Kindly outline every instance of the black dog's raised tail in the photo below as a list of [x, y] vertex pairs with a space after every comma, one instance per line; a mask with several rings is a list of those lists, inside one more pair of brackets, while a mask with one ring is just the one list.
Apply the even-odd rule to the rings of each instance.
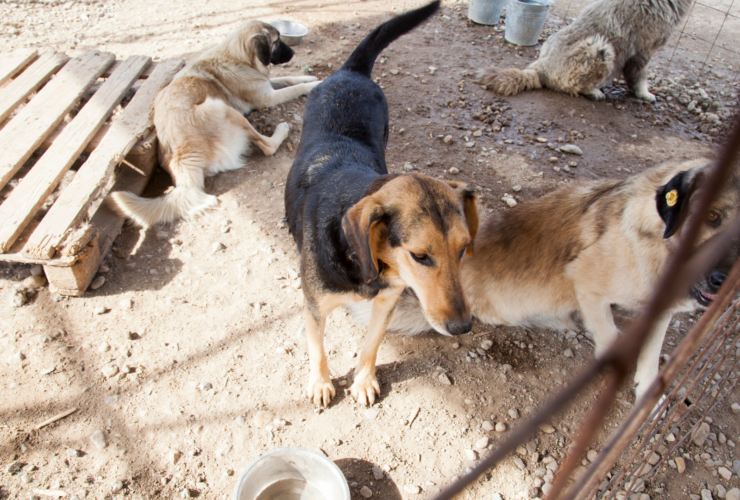
[[398, 16], [379, 26], [366, 37], [357, 47], [344, 64], [341, 69], [356, 72], [370, 77], [377, 56], [394, 41], [419, 25], [435, 13], [439, 9], [440, 1], [438, 0], [423, 7]]

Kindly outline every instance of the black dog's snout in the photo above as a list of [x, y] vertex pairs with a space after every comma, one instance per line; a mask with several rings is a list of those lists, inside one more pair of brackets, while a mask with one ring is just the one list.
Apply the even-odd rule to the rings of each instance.
[[445, 325], [446, 330], [452, 335], [459, 335], [467, 333], [472, 329], [472, 319], [470, 317], [463, 319], [459, 319], [448, 321]]
[[715, 292], [720, 288], [724, 281], [726, 277], [726, 273], [722, 271], [714, 271], [708, 276], [708, 281], [709, 285], [713, 288]]
[[294, 51], [286, 44], [282, 40], [278, 40], [277, 45], [273, 51], [270, 62], [273, 64], [281, 64], [290, 61], [294, 54]]

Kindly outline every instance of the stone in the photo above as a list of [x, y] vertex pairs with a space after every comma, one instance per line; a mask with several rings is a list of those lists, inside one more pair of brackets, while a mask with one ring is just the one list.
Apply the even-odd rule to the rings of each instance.
[[539, 429], [545, 433], [547, 434], [551, 434], [555, 432], [557, 430], [551, 425], [546, 423], [544, 424], [539, 425]]
[[589, 450], [586, 456], [588, 461], [592, 463], [596, 460], [598, 456], [598, 452], [595, 450]]
[[517, 205], [517, 203], [515, 199], [511, 197], [507, 197], [509, 198], [506, 198], [505, 203], [511, 208], [512, 208]]
[[512, 191], [516, 192], [520, 192], [522, 189], [521, 185], [515, 185], [512, 187]]
[[717, 497], [721, 499], [725, 499], [726, 497], [727, 491], [722, 484], [716, 484], [714, 488], [714, 492]]
[[457, 167], [452, 167], [449, 169], [449, 173], [453, 175], [457, 175], [460, 171]]
[[43, 287], [46, 283], [46, 279], [43, 275], [37, 276], [32, 275], [25, 279], [24, 279], [22, 283], [25, 288], [29, 289], [34, 288], [38, 288]]
[[124, 309], [132, 309], [133, 305], [133, 301], [129, 298], [127, 298], [120, 301], [119, 302], [119, 306]]
[[452, 385], [452, 383], [447, 374], [443, 372], [438, 376], [438, 379], [442, 384], [447, 385]]
[[100, 430], [96, 430], [90, 437], [91, 442], [99, 449], [103, 449], [107, 447], [108, 443], [107, 444], [107, 439], [104, 431]]
[[223, 251], [227, 248], [220, 242], [214, 242], [211, 247], [212, 251], [212, 253], [216, 253], [220, 251]]
[[162, 241], [162, 240], [166, 240], [169, 238], [169, 234], [166, 232], [161, 230], [156, 233], [156, 239]]
[[557, 163], [558, 161], [558, 157], [554, 156], [553, 156], [549, 158], [549, 161], [552, 163]]
[[583, 155], [583, 153], [581, 149], [577, 146], [570, 144], [566, 144], [560, 148], [560, 152], [561, 151], [565, 153], [577, 155]]
[[370, 408], [370, 409], [365, 410], [364, 415], [368, 420], [374, 420], [378, 417], [379, 413], [379, 411], [378, 410], [374, 408]]
[[473, 148], [475, 146], [475, 142], [474, 141], [470, 141], [465, 143], [466, 148]]
[[31, 276], [42, 276], [43, 274], [43, 269], [42, 265], [39, 264], [34, 266], [30, 269], [30, 272]]
[[94, 309], [94, 314], [97, 315], [101, 315], [106, 313], [107, 312], [107, 308], [104, 306], [99, 306]]
[[119, 368], [115, 365], [105, 365], [101, 370], [101, 372], [105, 378], [109, 378], [108, 379], [113, 377], [119, 373]]
[[360, 491], [361, 496], [364, 498], [371, 498], [373, 494], [371, 490], [366, 486], [363, 486]]
[[692, 432], [691, 437], [692, 442], [699, 447], [703, 446], [710, 432], [710, 426], [706, 422], [702, 422], [700, 426]]
[[732, 413], [736, 414], [740, 414], [740, 404], [736, 403], [734, 403], [731, 405], [731, 409]]
[[380, 480], [384, 478], [385, 477], [384, 472], [381, 468], [377, 466], [373, 466], [372, 469], [373, 476], [375, 480]]
[[170, 463], [174, 465], [178, 463], [182, 456], [181, 452], [180, 452], [176, 450], [171, 450], [168, 454], [168, 459]]
[[495, 431], [498, 432], [504, 432], [508, 429], [507, 428], [506, 424], [502, 422], [499, 422], [495, 424]]
[[23, 468], [23, 464], [21, 462], [15, 461], [10, 464], [5, 468], [5, 472], [9, 474], [16, 474], [20, 473]]
[[451, 135], [448, 135], [444, 137], [443, 142], [448, 145], [452, 143], [453, 141], [453, 139]]
[[519, 414], [518, 410], [514, 409], [510, 409], [508, 412], [508, 414], [512, 420], [515, 420], [519, 418]]
[[275, 416], [274, 412], [268, 411], [258, 411], [255, 415], [253, 420], [255, 425], [260, 428], [264, 427], [274, 420]]
[[567, 358], [572, 358], [574, 355], [573, 351], [569, 348], [564, 351], [564, 356]]
[[527, 467], [526, 466], [522, 459], [517, 457], [513, 459], [514, 464], [521, 470], [523, 470]]
[[67, 448], [66, 450], [66, 454], [71, 457], [79, 457], [81, 456], [81, 452], [78, 450]]
[[740, 500], [740, 489], [736, 488], [733, 488], [726, 492], [725, 500]]
[[486, 351], [487, 351], [493, 346], [493, 342], [491, 340], [487, 339], [481, 342], [481, 348]]
[[21, 352], [19, 351], [9, 356], [8, 356], [7, 360], [6, 360], [8, 364], [18, 364], [22, 363], [22, 361], [26, 359], [26, 356]]
[[502, 497], [499, 493], [494, 493], [492, 497], [492, 500], [503, 500]]
[[493, 431], [494, 429], [494, 425], [492, 422], [488, 421], [484, 421], [482, 424], [482, 426], [483, 430], [488, 431]]
[[484, 437], [476, 441], [475, 446], [476, 449], [482, 450], [487, 448], [489, 444], [489, 440], [490, 441], [488, 437]]
[[17, 308], [23, 306], [28, 301], [27, 296], [25, 290], [21, 288], [17, 288], [11, 292], [10, 301], [10, 305]]
[[717, 472], [718, 472], [721, 477], [726, 480], [730, 480], [732, 476], [732, 472], [728, 469], [725, 467], [719, 467]]
[[702, 489], [701, 492], [701, 500], [713, 500], [713, 497], [711, 491], [707, 489]]
[[420, 486], [408, 484], [404, 486], [404, 491], [411, 494], [418, 494], [421, 492], [421, 488], [419, 487]]
[[90, 285], [90, 289], [95, 290], [101, 288], [104, 284], [106, 280], [104, 276], [98, 276], [92, 281]]
[[659, 462], [661, 458], [660, 455], [654, 452], [653, 452], [650, 457], [649, 456], [648, 463], [653, 466], [654, 466]]
[[740, 460], [737, 460], [733, 461], [733, 469], [736, 474], [740, 476]]
[[478, 455], [477, 452], [471, 449], [466, 449], [464, 453], [465, 453], [466, 458], [471, 461], [474, 461], [478, 459]]
[[682, 457], [676, 457], [674, 460], [679, 474], [683, 474], [685, 472], [686, 468], [685, 459]]

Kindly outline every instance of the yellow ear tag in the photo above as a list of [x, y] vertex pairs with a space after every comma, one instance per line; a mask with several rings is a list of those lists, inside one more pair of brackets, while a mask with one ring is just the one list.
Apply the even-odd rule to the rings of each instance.
[[672, 207], [676, 205], [678, 198], [678, 194], [676, 189], [672, 190], [666, 194], [666, 204], [670, 207]]

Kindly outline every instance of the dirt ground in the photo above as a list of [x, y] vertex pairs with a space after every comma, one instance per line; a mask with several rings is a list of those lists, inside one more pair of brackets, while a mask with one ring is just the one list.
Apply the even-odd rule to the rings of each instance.
[[[341, 391], [351, 384], [352, 370], [364, 333], [339, 309], [327, 321], [326, 347], [338, 397], [327, 410], [316, 409], [300, 394], [308, 375], [306, 342], [301, 332], [301, 294], [296, 247], [284, 224], [283, 185], [299, 142], [304, 99], [251, 115], [248, 119], [265, 134], [284, 120], [293, 127], [288, 142], [272, 157], [253, 154], [245, 168], [208, 179], [207, 191], [219, 196], [220, 206], [199, 219], [144, 231], [126, 226], [100, 271], [106, 284], [75, 299], [56, 296], [43, 286], [22, 308], [12, 305], [13, 286], [30, 275], [30, 266], [0, 263], [0, 498], [32, 498], [34, 489], [64, 491], [70, 498], [229, 498], [240, 471], [260, 454], [283, 445], [322, 449], [346, 474], [355, 500], [369, 491], [378, 499], [430, 498], [510, 434], [510, 429], [561, 388], [594, 356], [586, 335], [475, 324], [473, 333], [452, 339], [432, 334], [410, 338], [388, 334], [379, 352], [378, 373], [383, 395], [371, 409], [360, 407]], [[507, 208], [505, 193], [522, 202], [579, 180], [624, 177], [664, 161], [714, 155], [737, 104], [737, 67], [719, 51], [702, 68], [703, 56], [686, 43], [673, 55], [671, 43], [652, 61], [652, 84], [660, 98], [656, 106], [633, 99], [619, 81], [607, 89], [607, 102], [596, 103], [541, 90], [502, 100], [473, 83], [475, 69], [490, 64], [523, 67], [536, 57], [538, 48], [516, 48], [503, 41], [503, 28], [469, 24], [466, 1], [446, 1], [439, 15], [383, 52], [373, 74], [388, 96], [392, 130], [386, 155], [390, 169], [466, 181], [478, 189], [482, 216]], [[274, 76], [307, 73], [326, 78], [375, 25], [420, 3], [385, 0], [354, 2], [322, 1], [271, 2], [210, 0], [194, 4], [170, 1], [108, 0], [102, 2], [0, 3], [0, 51], [29, 46], [64, 50], [73, 55], [94, 47], [121, 55], [189, 56], [216, 43], [243, 20], [286, 18], [307, 23], [311, 31], [291, 62], [273, 70]], [[511, 457], [459, 496], [465, 499], [540, 497], [534, 471], [562, 458], [599, 389], [596, 383], [585, 398], [552, 420], [554, 433], [541, 432], [520, 456]], [[717, 463], [730, 468], [739, 455], [729, 443], [714, 443], [712, 466], [692, 457], [683, 476], [666, 466], [645, 492], [652, 498], [684, 498], [705, 489], [740, 487], [737, 473], [727, 480], [717, 475]], [[740, 443], [740, 426], [728, 406], [739, 399], [737, 392], [714, 412], [713, 431]], [[599, 437], [596, 449], [629, 411], [634, 396], [626, 386]], [[711, 95], [700, 115], [688, 112], [678, 96], [701, 88]], [[669, 328], [664, 351], [669, 354], [696, 316], [684, 315]], [[153, 196], [167, 188], [171, 180], [160, 170], [148, 190]], [[36, 432], [35, 424], [73, 407], [77, 412]], [[550, 148], [570, 141], [583, 150], [583, 156], [562, 155]], [[544, 35], [554, 32], [563, 20], [552, 15]], [[107, 445], [101, 449], [89, 439], [99, 430]], [[505, 423], [506, 431], [485, 430], [490, 424]], [[574, 16], [582, 6], [575, 0], [567, 12]], [[486, 338], [494, 342], [489, 351], [478, 349]]]

